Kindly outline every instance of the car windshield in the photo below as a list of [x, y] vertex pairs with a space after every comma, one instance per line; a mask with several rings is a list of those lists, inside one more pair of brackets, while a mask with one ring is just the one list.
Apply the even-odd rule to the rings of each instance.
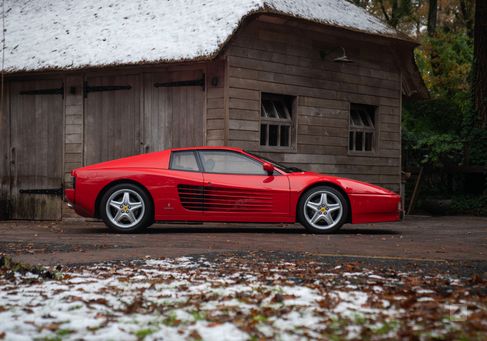
[[287, 173], [302, 172], [303, 172], [303, 170], [296, 167], [288, 167], [282, 164], [263, 156], [253, 153], [246, 151], [245, 152], [265, 161], [270, 163], [276, 168]]

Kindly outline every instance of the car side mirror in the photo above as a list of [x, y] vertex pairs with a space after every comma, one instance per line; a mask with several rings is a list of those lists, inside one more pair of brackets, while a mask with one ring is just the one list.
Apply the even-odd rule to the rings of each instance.
[[271, 163], [265, 162], [263, 164], [263, 169], [269, 174], [267, 175], [272, 175], [274, 171], [274, 167]]

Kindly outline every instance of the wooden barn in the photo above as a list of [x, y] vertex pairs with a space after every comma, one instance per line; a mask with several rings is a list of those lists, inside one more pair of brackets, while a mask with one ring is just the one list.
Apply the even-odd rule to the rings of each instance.
[[19, 0], [6, 2], [2, 105], [0, 120], [0, 216], [4, 219], [58, 220], [71, 214], [62, 202], [61, 189], [71, 185], [69, 173], [74, 168], [106, 160], [173, 147], [200, 145], [221, 145], [238, 146], [301, 168], [363, 180], [399, 191], [401, 168], [401, 104], [403, 99], [424, 98], [427, 93], [414, 61], [413, 52], [416, 42], [392, 29], [362, 9], [344, 0], [170, 0], [166, 1], [148, 0], [117, 1], [113, 0]]

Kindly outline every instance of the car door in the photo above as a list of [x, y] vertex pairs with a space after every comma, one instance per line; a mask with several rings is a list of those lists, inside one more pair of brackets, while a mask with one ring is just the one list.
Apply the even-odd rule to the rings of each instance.
[[160, 189], [162, 194], [158, 200], [160, 209], [156, 214], [156, 220], [202, 221], [203, 208], [203, 176], [198, 162], [196, 153], [191, 150], [185, 150], [181, 151], [172, 151], [169, 164], [169, 168], [165, 173], [164, 188]]
[[270, 175], [264, 170], [261, 162], [245, 154], [236, 151], [222, 150], [199, 150], [198, 154], [200, 163], [203, 170], [204, 188], [204, 210], [205, 220], [212, 221], [245, 222], [284, 222], [289, 220], [289, 200], [290, 196], [289, 189], [289, 181], [287, 176], [276, 171]]

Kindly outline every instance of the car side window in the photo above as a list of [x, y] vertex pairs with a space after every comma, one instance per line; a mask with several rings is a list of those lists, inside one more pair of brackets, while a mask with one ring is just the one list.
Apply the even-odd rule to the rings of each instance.
[[188, 171], [199, 172], [200, 170], [196, 158], [194, 151], [179, 151], [177, 152], [172, 152], [171, 157], [170, 165], [170, 169], [175, 170]]
[[204, 172], [209, 173], [232, 174], [262, 175], [267, 175], [263, 168], [263, 165], [259, 162], [244, 155], [234, 152], [214, 150], [208, 150], [206, 151], [199, 151], [200, 158], [203, 166]]

